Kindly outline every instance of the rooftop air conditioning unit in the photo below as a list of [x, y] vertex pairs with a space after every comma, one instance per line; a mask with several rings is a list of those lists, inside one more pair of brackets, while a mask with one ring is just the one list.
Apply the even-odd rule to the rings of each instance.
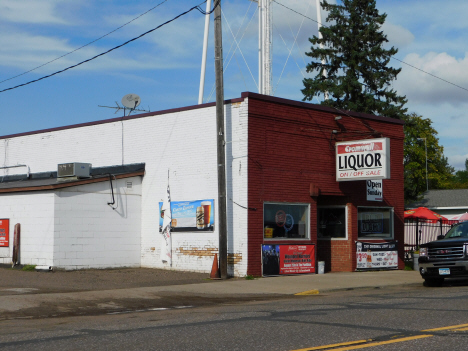
[[73, 162], [75, 163], [70, 163], [58, 164], [57, 176], [58, 178], [69, 177], [85, 178], [90, 177], [90, 170], [92, 165], [88, 163], [81, 163]]

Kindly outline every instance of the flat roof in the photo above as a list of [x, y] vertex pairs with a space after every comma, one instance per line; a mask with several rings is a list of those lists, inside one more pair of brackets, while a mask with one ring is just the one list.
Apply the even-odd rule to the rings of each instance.
[[[379, 121], [388, 123], [404, 125], [404, 121], [398, 119], [350, 111], [342, 111], [332, 107], [287, 99], [250, 92], [241, 92], [241, 98], [229, 99], [224, 101], [225, 104], [240, 102], [244, 101], [245, 98], [286, 105], [307, 109], [327, 112], [339, 115], [346, 115], [359, 118]], [[70, 125], [32, 131], [1, 136], [0, 139], [5, 139], [57, 131], [90, 126], [123, 121], [160, 115], [186, 111], [202, 108], [216, 106], [215, 102], [208, 103], [158, 111], [108, 119], [84, 123]]]
[[145, 163], [140, 163], [136, 164], [118, 165], [111, 166], [90, 168], [90, 177], [84, 178], [67, 177], [61, 178], [57, 178], [57, 171], [34, 173], [28, 175], [24, 174], [7, 176], [0, 177], [0, 193], [24, 192], [33, 191], [52, 190], [87, 184], [107, 181], [110, 179], [119, 179], [137, 176], [143, 176], [145, 172]]

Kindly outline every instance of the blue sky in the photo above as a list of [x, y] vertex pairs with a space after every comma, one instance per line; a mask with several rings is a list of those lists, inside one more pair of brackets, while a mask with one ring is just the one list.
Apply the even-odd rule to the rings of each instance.
[[[204, 18], [197, 10], [140, 39], [95, 60], [53, 77], [16, 89], [0, 93], [2, 112], [0, 135], [4, 135], [122, 116], [122, 112], [97, 106], [114, 106], [127, 93], [139, 94], [142, 100], [140, 108], [153, 111], [197, 104], [201, 61]], [[153, 28], [196, 5], [203, 0], [1, 0], [0, 5], [0, 73], [0, 90], [33, 80], [75, 64], [108, 50]], [[468, 2], [449, 0], [443, 2], [430, 0], [377, 0], [377, 8], [388, 15], [383, 29], [392, 45], [399, 49], [397, 58], [441, 78], [468, 89], [467, 26]], [[391, 65], [403, 68], [394, 86], [400, 95], [407, 95], [408, 109], [432, 120], [450, 164], [458, 169], [464, 169], [464, 162], [468, 155], [468, 117], [468, 91], [458, 88], [392, 59]], [[223, 38], [225, 69], [225, 98], [236, 98], [244, 91], [257, 91], [257, 3], [247, 0], [223, 0]], [[302, 85], [307, 57], [303, 54], [311, 48], [307, 39], [318, 32], [316, 23], [273, 2], [273, 84], [275, 96], [298, 100], [302, 100]], [[214, 101], [214, 78], [213, 29], [211, 24], [204, 101]], [[308, 17], [316, 19], [315, 0], [276, 0]], [[9, 79], [68, 53], [101, 37], [141, 15], [161, 2], [158, 7], [105, 37], [83, 48], [21, 76]], [[240, 48], [235, 51], [234, 35]]]

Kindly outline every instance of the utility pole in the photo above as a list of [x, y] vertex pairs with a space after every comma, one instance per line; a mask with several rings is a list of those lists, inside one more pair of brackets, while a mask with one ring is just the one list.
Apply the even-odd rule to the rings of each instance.
[[221, 15], [221, 0], [217, 0], [217, 5], [215, 2], [214, 17], [215, 60], [216, 92], [216, 122], [217, 138], [218, 188], [219, 238], [219, 266], [221, 278], [226, 280], [227, 276], [227, 221], [226, 198], [226, 176], [225, 153], [225, 136], [224, 113], [224, 98], [223, 75], [223, 61], [222, 38]]

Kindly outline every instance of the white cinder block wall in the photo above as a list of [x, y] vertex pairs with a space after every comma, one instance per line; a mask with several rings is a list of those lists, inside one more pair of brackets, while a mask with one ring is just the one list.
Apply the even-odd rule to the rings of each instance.
[[[146, 172], [142, 182], [141, 215], [141, 232], [140, 266], [204, 272], [210, 272], [214, 254], [218, 248], [217, 173], [216, 150], [216, 125], [215, 106], [204, 107], [120, 121], [0, 139], [0, 164], [8, 165], [27, 164], [32, 172], [55, 171], [58, 163], [75, 162], [88, 162], [95, 167], [145, 162]], [[247, 98], [242, 102], [225, 105], [228, 200], [228, 231], [229, 273], [242, 277], [247, 271], [247, 215], [247, 151]], [[214, 213], [216, 220], [214, 233], [173, 233], [173, 260], [172, 267], [161, 261], [160, 250], [163, 240], [159, 230], [158, 204], [165, 196], [169, 174], [172, 201], [187, 201], [205, 199], [215, 199]], [[16, 169], [0, 170], [0, 175], [21, 171]], [[0, 218], [7, 216], [0, 213]]]
[[[113, 180], [115, 204], [111, 207], [107, 204], [112, 201], [110, 182], [103, 182], [61, 189], [55, 192], [55, 229], [54, 252], [54, 266], [67, 269], [126, 267], [140, 267], [140, 259], [141, 187], [141, 177]], [[132, 181], [132, 189], [126, 189], [127, 181]]]
[[247, 272], [248, 226], [248, 136], [248, 112], [247, 99], [242, 103], [233, 103], [231, 109], [226, 111], [227, 117], [226, 139], [227, 141], [226, 148], [227, 160], [226, 164], [227, 192], [227, 209], [228, 217], [227, 221], [228, 233], [233, 235], [229, 235], [228, 240], [228, 252], [230, 253], [228, 270], [228, 274], [236, 276], [245, 276]]
[[53, 265], [54, 237], [54, 194], [51, 192], [34, 192], [26, 193], [0, 194], [0, 217], [10, 219], [9, 238], [9, 247], [4, 247], [0, 248], [0, 263], [5, 264], [11, 264], [13, 247], [14, 231], [15, 224], [20, 223], [21, 227], [20, 236], [20, 260], [21, 264], [47, 265]]

